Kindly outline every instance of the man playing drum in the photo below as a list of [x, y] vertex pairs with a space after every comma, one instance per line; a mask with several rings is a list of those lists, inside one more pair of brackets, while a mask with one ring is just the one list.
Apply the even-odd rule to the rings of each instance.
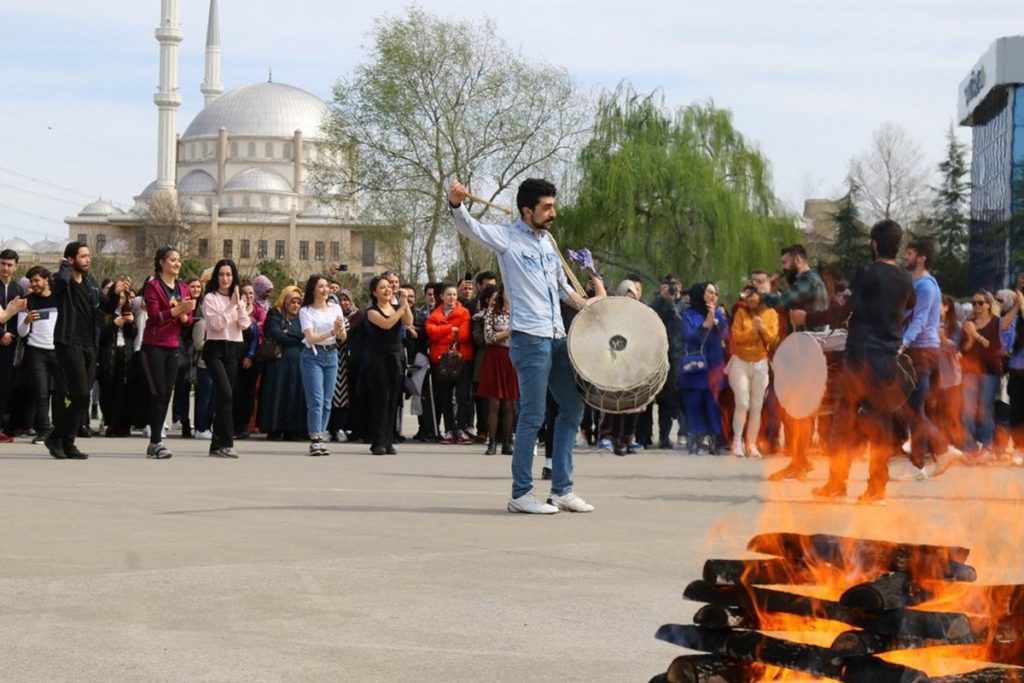
[[905, 400], [900, 385], [901, 369], [898, 362], [902, 349], [904, 319], [915, 291], [908, 272], [895, 263], [903, 233], [900, 225], [893, 220], [883, 220], [873, 225], [870, 235], [875, 261], [857, 274], [851, 283], [852, 309], [844, 357], [843, 385], [833, 433], [836, 437], [827, 485], [813, 490], [814, 495], [824, 497], [845, 497], [847, 480], [854, 451], [863, 447], [864, 442], [858, 435], [866, 436], [871, 445], [868, 489], [857, 500], [862, 503], [875, 503], [883, 500], [889, 476], [888, 462], [898, 443], [892, 423], [893, 414]]
[[[761, 296], [764, 305], [770, 308], [783, 309], [789, 311], [787, 335], [805, 326], [808, 314], [824, 313], [829, 307], [828, 295], [825, 285], [819, 274], [809, 266], [805, 248], [798, 243], [783, 249], [781, 253], [781, 266], [790, 287], [785, 291], [766, 293]], [[808, 452], [813, 431], [813, 418], [794, 419], [786, 414], [784, 422], [786, 431], [786, 447], [792, 459], [787, 466], [769, 476], [769, 480], [798, 479], [802, 480], [812, 468], [808, 458]], [[810, 326], [809, 331], [823, 331], [823, 327]]]
[[[460, 234], [493, 250], [497, 255], [504, 284], [511, 302], [511, 320], [510, 357], [517, 371], [520, 390], [520, 413], [515, 436], [512, 465], [513, 485], [507, 511], [537, 514], [552, 514], [560, 511], [589, 512], [594, 508], [573, 492], [573, 447], [585, 406], [578, 392], [568, 354], [566, 334], [560, 310], [560, 300], [579, 310], [600, 298], [584, 299], [569, 287], [559, 256], [547, 234], [557, 213], [555, 205], [556, 189], [552, 183], [539, 179], [526, 179], [518, 188], [517, 203], [521, 219], [510, 225], [483, 225], [472, 217], [462, 203], [470, 194], [458, 180], [452, 184], [448, 196], [455, 225]], [[554, 432], [551, 494], [545, 503], [532, 494], [532, 462], [539, 429], [544, 419], [546, 395], [550, 391], [559, 407]]]

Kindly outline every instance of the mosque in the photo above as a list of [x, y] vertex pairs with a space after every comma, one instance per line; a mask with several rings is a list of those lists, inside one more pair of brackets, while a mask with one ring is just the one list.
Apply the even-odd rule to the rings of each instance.
[[326, 103], [307, 91], [269, 80], [225, 92], [221, 81], [218, 0], [210, 1], [202, 93], [205, 106], [178, 136], [175, 113], [182, 100], [178, 87], [178, 47], [184, 36], [180, 26], [180, 0], [161, 0], [161, 23], [155, 34], [160, 44], [160, 84], [154, 100], [159, 112], [157, 176], [134, 200], [134, 204], [127, 212], [102, 199], [88, 204], [75, 216], [66, 218], [70, 240], [84, 241], [102, 256], [144, 256], [156, 249], [157, 231], [153, 204], [162, 196], [178, 203], [182, 218], [189, 226], [187, 244], [180, 244], [185, 255], [211, 264], [220, 258], [234, 258], [242, 272], [252, 272], [261, 260], [276, 260], [296, 277], [323, 270], [332, 262], [346, 264], [352, 272], [366, 277], [379, 270], [375, 233], [390, 226], [358, 222], [355, 201], [344, 207], [319, 203], [309, 185], [308, 162], [328, 160], [341, 165], [356, 163], [352, 153], [329, 159], [321, 127], [330, 111]]

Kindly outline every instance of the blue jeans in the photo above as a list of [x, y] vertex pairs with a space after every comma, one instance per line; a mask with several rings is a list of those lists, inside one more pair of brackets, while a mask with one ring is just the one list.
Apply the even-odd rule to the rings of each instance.
[[991, 446], [994, 433], [994, 406], [1001, 379], [996, 375], [981, 375], [970, 373], [964, 373], [962, 386], [963, 398], [963, 423], [966, 439], [965, 450], [970, 451], [976, 450], [975, 442], [979, 442], [986, 448]]
[[195, 431], [211, 431], [212, 425], [213, 409], [212, 405], [213, 393], [213, 381], [206, 367], [197, 367], [195, 392], [194, 397], [194, 410], [195, 418], [194, 427]]
[[301, 350], [300, 369], [307, 406], [307, 430], [310, 437], [322, 436], [326, 433], [330, 417], [332, 400], [338, 368], [338, 353], [319, 347], [315, 353], [306, 346]]
[[573, 448], [584, 410], [584, 405], [576, 386], [574, 374], [568, 357], [567, 340], [541, 337], [513, 331], [510, 342], [510, 358], [517, 372], [520, 392], [520, 409], [512, 458], [513, 498], [521, 497], [532, 489], [532, 473], [533, 451], [545, 416], [546, 396], [549, 389], [559, 407], [555, 422], [552, 456], [552, 494], [563, 495], [572, 490]]

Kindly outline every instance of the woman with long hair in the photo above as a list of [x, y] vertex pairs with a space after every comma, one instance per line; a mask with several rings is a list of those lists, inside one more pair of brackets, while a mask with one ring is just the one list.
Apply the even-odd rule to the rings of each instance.
[[368, 358], [367, 379], [371, 394], [371, 451], [373, 455], [396, 454], [393, 444], [396, 427], [396, 419], [403, 374], [402, 356], [403, 350], [401, 338], [402, 325], [412, 327], [413, 315], [406, 296], [398, 296], [398, 306], [392, 304], [395, 293], [388, 278], [376, 275], [369, 283], [371, 303], [367, 310]]
[[239, 454], [234, 450], [233, 405], [234, 387], [243, 350], [243, 331], [249, 324], [250, 311], [240, 296], [237, 268], [232, 259], [221, 259], [216, 265], [202, 301], [202, 310], [205, 327], [206, 340], [203, 349], [203, 358], [214, 388], [213, 405], [213, 427], [209, 453], [210, 457], [237, 458]]
[[344, 340], [347, 336], [345, 320], [339, 305], [329, 300], [330, 289], [327, 277], [314, 273], [307, 281], [299, 313], [300, 327], [304, 336], [300, 362], [302, 381], [306, 399], [306, 427], [310, 441], [309, 456], [325, 456], [331, 453], [324, 442], [331, 411], [331, 402], [336, 379], [338, 360], [336, 345], [339, 339]]
[[940, 307], [940, 354], [938, 364], [938, 385], [931, 403], [932, 420], [951, 444], [963, 445], [965, 440], [962, 420], [963, 410], [963, 394], [962, 369], [960, 349], [964, 340], [960, 322], [957, 315], [957, 306], [955, 301], [950, 295], [943, 295]]
[[779, 340], [779, 320], [776, 311], [765, 306], [756, 287], [748, 285], [743, 291], [742, 300], [744, 304], [736, 307], [730, 331], [733, 353], [726, 370], [735, 401], [735, 405], [732, 423], [733, 428], [732, 455], [761, 458], [757, 443], [764, 397], [769, 383], [768, 356]]
[[278, 344], [281, 350], [280, 358], [268, 362], [264, 365], [258, 412], [259, 429], [271, 440], [293, 440], [306, 433], [306, 404], [301, 375], [301, 355], [304, 337], [299, 321], [299, 313], [304, 292], [295, 286], [289, 286], [282, 289], [274, 307], [269, 310], [264, 327], [264, 335]]
[[992, 295], [984, 290], [980, 290], [971, 297], [972, 317], [963, 323], [962, 360], [963, 382], [963, 421], [967, 439], [964, 451], [978, 464], [986, 464], [994, 459], [991, 450], [994, 434], [994, 405], [999, 387], [1002, 367], [998, 312]]
[[[427, 318], [425, 329], [430, 341], [430, 355], [433, 384], [435, 391], [434, 400], [444, 419], [446, 432], [438, 441], [443, 444], [459, 443], [464, 444], [472, 443], [473, 439], [463, 431], [470, 425], [457, 422], [457, 413], [454, 406], [456, 392], [466, 386], [465, 377], [471, 369], [468, 365], [473, 359], [473, 349], [471, 337], [471, 317], [469, 311], [458, 300], [458, 291], [455, 285], [444, 283], [435, 289], [439, 303]], [[457, 379], [440, 372], [441, 357], [454, 347], [462, 358], [462, 371]]]
[[714, 282], [702, 282], [692, 286], [689, 291], [690, 308], [683, 314], [682, 325], [684, 352], [679, 367], [679, 383], [687, 420], [688, 436], [688, 452], [698, 455], [703, 447], [709, 455], [718, 453], [718, 441], [722, 435], [721, 414], [717, 404], [717, 395], [722, 388], [724, 359], [723, 341], [728, 338], [729, 326], [724, 316], [718, 309], [718, 291]]
[[178, 279], [181, 267], [181, 256], [176, 248], [168, 246], [157, 250], [154, 259], [154, 275], [146, 281], [143, 292], [147, 313], [141, 348], [141, 362], [150, 395], [148, 421], [151, 436], [145, 456], [155, 459], [169, 459], [173, 453], [162, 443], [163, 429], [181, 358], [180, 349], [183, 330], [192, 324], [192, 313], [196, 306], [187, 285]]
[[486, 344], [477, 395], [488, 400], [487, 427], [489, 442], [485, 454], [492, 455], [496, 453], [498, 436], [498, 422], [501, 415], [501, 452], [505, 455], [512, 455], [512, 432], [514, 420], [514, 402], [519, 399], [518, 376], [509, 356], [510, 338], [510, 314], [509, 301], [505, 294], [504, 285], [500, 285], [487, 304], [484, 314], [484, 336]]

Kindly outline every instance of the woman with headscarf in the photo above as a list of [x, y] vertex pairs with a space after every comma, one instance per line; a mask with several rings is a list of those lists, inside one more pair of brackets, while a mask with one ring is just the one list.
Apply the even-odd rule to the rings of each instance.
[[260, 394], [258, 424], [261, 432], [267, 434], [269, 440], [301, 440], [306, 431], [306, 412], [305, 395], [302, 383], [300, 362], [303, 345], [303, 335], [299, 322], [298, 314], [304, 293], [296, 286], [288, 286], [283, 289], [267, 316], [263, 334], [281, 347], [281, 358], [265, 363]]
[[[269, 313], [272, 307], [274, 288], [273, 282], [265, 275], [261, 274], [255, 277], [252, 282], [255, 298], [254, 307], [260, 309], [265, 313]], [[260, 315], [261, 319], [265, 317]]]
[[690, 307], [684, 314], [682, 320], [682, 331], [684, 350], [679, 366], [679, 385], [687, 418], [688, 434], [688, 452], [698, 455], [702, 448], [709, 454], [717, 454], [722, 433], [721, 415], [716, 398], [724, 383], [724, 362], [723, 343], [728, 337], [728, 323], [718, 307], [718, 291], [714, 282], [702, 282], [692, 286], [688, 291]]
[[[350, 363], [349, 344], [351, 337], [346, 335], [346, 339], [338, 342], [338, 371], [332, 401], [332, 408], [329, 429], [329, 433], [332, 441], [347, 442], [346, 425], [352, 398], [350, 380]], [[353, 311], [354, 306], [351, 293], [345, 289], [339, 289], [337, 297], [345, 319], [346, 329], [351, 332], [350, 317]]]

